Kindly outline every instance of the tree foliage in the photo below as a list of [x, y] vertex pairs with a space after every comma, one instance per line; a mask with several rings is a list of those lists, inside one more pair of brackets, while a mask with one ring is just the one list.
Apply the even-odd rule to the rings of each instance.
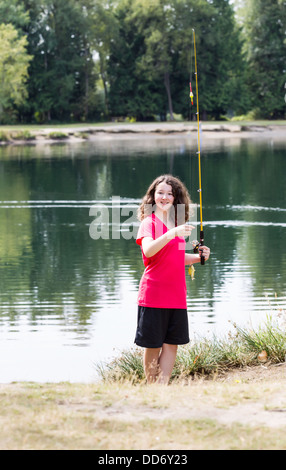
[[29, 63], [32, 57], [27, 54], [26, 45], [27, 47], [27, 39], [24, 37], [19, 37], [16, 28], [11, 24], [0, 24], [0, 81], [1, 85], [0, 90], [0, 121], [5, 122], [5, 112], [8, 117], [14, 104], [19, 106], [27, 97], [26, 80], [29, 72], [27, 72]]
[[248, 62], [249, 67], [248, 82], [254, 106], [260, 116], [268, 118], [281, 118], [285, 117], [285, 102], [284, 98], [285, 92], [284, 88], [286, 83], [285, 72], [286, 42], [286, 2], [279, 0], [249, 0], [246, 11], [247, 15], [244, 22], [246, 31]]
[[12, 24], [16, 29], [21, 30], [29, 21], [29, 11], [25, 9], [25, 7], [20, 0], [1, 0], [0, 5], [0, 24]]
[[[240, 99], [244, 69], [242, 54], [242, 43], [232, 7], [224, 0], [214, 0], [210, 3], [206, 0], [141, 0], [131, 1], [125, 0], [120, 2], [115, 12], [120, 26], [118, 38], [113, 47], [110, 63], [111, 85], [111, 95], [118, 98], [113, 103], [112, 110], [116, 116], [122, 114], [121, 102], [125, 110], [124, 100], [128, 99], [128, 112], [138, 117], [138, 83], [146, 106], [148, 102], [149, 114], [155, 113], [151, 108], [160, 103], [160, 115], [169, 112], [171, 120], [175, 112], [189, 118], [188, 84], [189, 78], [194, 79], [193, 29], [196, 29], [199, 64], [200, 86], [201, 93], [200, 99], [204, 116], [218, 118], [229, 110], [245, 109], [245, 103]], [[141, 112], [145, 107], [140, 105]]]
[[25, 0], [26, 6], [29, 10], [31, 19], [27, 31], [30, 48], [33, 52], [34, 58], [30, 69], [29, 92], [29, 102], [23, 112], [29, 120], [36, 118], [39, 122], [52, 120], [57, 121], [68, 121], [72, 118], [78, 120], [87, 114], [89, 95], [89, 87], [91, 87], [93, 63], [87, 35], [87, 14], [84, 15], [83, 6], [80, 2], [73, 0], [45, 0], [41, 2], [34, 0]]
[[14, 63], [13, 83], [19, 82], [17, 96], [2, 87], [1, 94], [2, 117], [9, 120], [12, 110], [22, 122], [63, 122], [132, 117], [141, 120], [174, 118], [177, 113], [188, 120], [194, 117], [195, 107], [191, 108], [189, 97], [189, 81], [195, 82], [194, 69], [193, 28], [196, 32], [200, 106], [202, 119], [219, 119], [225, 115], [244, 114], [254, 109], [260, 117], [273, 118], [285, 118], [285, 35], [286, 25], [285, 0], [168, 0], [0, 0], [0, 26], [17, 31], [17, 41], [22, 41], [22, 58], [27, 60], [16, 68]]

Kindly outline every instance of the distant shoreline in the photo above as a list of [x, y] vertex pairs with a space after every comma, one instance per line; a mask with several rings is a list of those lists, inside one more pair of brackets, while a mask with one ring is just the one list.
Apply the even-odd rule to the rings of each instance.
[[[19, 144], [30, 144], [64, 142], [75, 142], [106, 139], [129, 138], [148, 136], [159, 137], [175, 137], [197, 133], [197, 126], [196, 122], [154, 122], [150, 123], [114, 123], [94, 124], [87, 125], [81, 124], [52, 126], [0, 126], [0, 145]], [[259, 122], [244, 123], [236, 122], [230, 123], [224, 121], [220, 123], [201, 122], [200, 129], [204, 136], [217, 139], [226, 139], [235, 137], [248, 138], [275, 137], [284, 140], [286, 137], [286, 122], [277, 123], [269, 121], [263, 123]]]

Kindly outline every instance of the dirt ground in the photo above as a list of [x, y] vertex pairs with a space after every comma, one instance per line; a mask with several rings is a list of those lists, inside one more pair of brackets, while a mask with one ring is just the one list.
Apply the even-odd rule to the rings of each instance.
[[28, 382], [0, 384], [0, 450], [51, 450], [89, 449], [94, 450], [154, 450], [158, 449], [211, 450], [275, 450], [286, 449], [286, 363], [276, 365], [261, 364], [254, 367], [234, 370], [223, 375], [206, 379], [196, 378], [186, 382], [172, 383], [168, 386], [124, 383], [117, 382], [109, 383], [104, 382], [84, 384], [62, 383], [47, 383], [43, 384]]
[[[262, 365], [241, 369], [236, 369], [221, 376], [210, 379], [194, 379], [188, 383], [189, 394], [185, 386], [169, 385], [168, 390], [164, 395], [169, 395], [169, 401], [161, 400], [161, 406], [143, 406], [137, 403], [124, 403], [116, 401], [102, 412], [102, 416], [123, 420], [142, 419], [170, 420], [186, 419], [195, 420], [210, 419], [229, 425], [236, 423], [243, 425], [255, 426], [260, 425], [271, 427], [286, 428], [286, 363], [275, 365]], [[172, 400], [172, 393], [168, 392], [174, 387], [175, 400]], [[145, 398], [151, 394], [149, 389]]]
[[[259, 391], [255, 399], [255, 391], [252, 398], [251, 395], [248, 400], [244, 400], [236, 405], [224, 411], [220, 410], [218, 418], [220, 422], [238, 422], [253, 425], [259, 424], [271, 427], [286, 427], [286, 392], [285, 388], [286, 382], [286, 363], [274, 365], [262, 365], [255, 367], [247, 367], [243, 369], [230, 372], [220, 379], [224, 383], [244, 384], [250, 388], [250, 393], [252, 390]], [[259, 392], [262, 392], [261, 396]]]

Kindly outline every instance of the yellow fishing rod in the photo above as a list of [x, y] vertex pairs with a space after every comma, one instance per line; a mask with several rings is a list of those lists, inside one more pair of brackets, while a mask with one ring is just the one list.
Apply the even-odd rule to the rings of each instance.
[[[201, 166], [201, 157], [200, 134], [200, 130], [199, 107], [198, 81], [197, 59], [196, 46], [195, 34], [195, 30], [193, 28], [194, 55], [195, 61], [195, 67], [196, 89], [196, 97], [197, 113], [196, 111], [197, 118], [197, 122], [198, 144], [198, 152], [197, 150], [198, 158], [199, 180], [199, 186], [198, 193], [199, 191], [200, 209], [200, 241], [195, 243], [194, 252], [197, 253], [200, 251], [200, 247], [204, 245], [204, 233], [203, 226], [202, 203], [202, 189]], [[192, 87], [190, 81], [190, 97], [193, 105], [193, 96]], [[205, 261], [204, 256], [201, 256], [201, 264], [204, 265]]]

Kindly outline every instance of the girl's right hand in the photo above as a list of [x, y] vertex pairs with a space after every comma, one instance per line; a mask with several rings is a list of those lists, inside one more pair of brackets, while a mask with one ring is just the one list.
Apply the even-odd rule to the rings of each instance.
[[172, 228], [171, 230], [172, 234], [174, 237], [175, 239], [176, 235], [178, 237], [186, 237], [190, 236], [192, 231], [195, 227], [189, 224], [184, 224], [179, 226]]
[[184, 224], [179, 226], [178, 226], [171, 229], [155, 240], [151, 237], [144, 237], [142, 240], [142, 247], [144, 255], [148, 258], [153, 256], [159, 252], [166, 244], [176, 237], [186, 237], [190, 236], [191, 232], [195, 227], [189, 224]]

